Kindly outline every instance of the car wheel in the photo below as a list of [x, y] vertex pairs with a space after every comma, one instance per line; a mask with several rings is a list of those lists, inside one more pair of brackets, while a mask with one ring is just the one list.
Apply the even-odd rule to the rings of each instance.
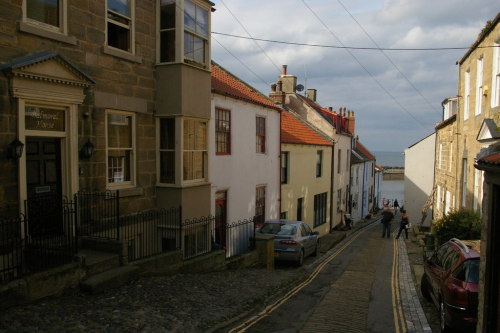
[[318, 255], [319, 251], [319, 245], [320, 247], [319, 240], [316, 244], [316, 246], [314, 252], [313, 251], [312, 256], [316, 256], [315, 257]]
[[421, 283], [420, 286], [421, 292], [424, 298], [430, 301], [431, 300], [430, 295], [429, 287], [430, 287], [428, 279], [426, 275], [424, 274], [423, 274], [421, 279]]
[[445, 316], [444, 303], [441, 299], [440, 304], [440, 329], [441, 333], [445, 333], [449, 332], [449, 328], [447, 324], [446, 325]]
[[302, 266], [304, 261], [304, 251], [302, 248], [299, 255], [299, 258], [297, 262], [298, 266]]

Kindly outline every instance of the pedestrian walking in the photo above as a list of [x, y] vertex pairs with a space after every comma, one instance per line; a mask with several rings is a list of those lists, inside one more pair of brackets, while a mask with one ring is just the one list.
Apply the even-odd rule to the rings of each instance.
[[382, 237], [383, 239], [386, 235], [388, 239], [389, 237], [390, 239], [391, 223], [394, 218], [394, 214], [392, 212], [390, 207], [386, 206], [385, 205], [383, 213], [382, 214], [382, 218], [381, 222], [383, 226], [383, 230]]
[[409, 217], [406, 213], [406, 210], [402, 209], [401, 212], [401, 218], [399, 231], [396, 237], [397, 240], [400, 236], [403, 230], [404, 230], [406, 237], [407, 240], [408, 238], [409, 221]]
[[397, 199], [395, 199], [394, 202], [393, 206], [394, 208], [394, 214], [398, 215], [397, 214], [399, 209], [399, 204]]

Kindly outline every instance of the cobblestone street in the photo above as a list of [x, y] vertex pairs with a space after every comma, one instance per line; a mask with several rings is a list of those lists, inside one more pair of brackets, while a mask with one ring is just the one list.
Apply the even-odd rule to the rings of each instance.
[[293, 280], [301, 277], [304, 270], [286, 270], [244, 269], [242, 270], [202, 274], [178, 275], [167, 277], [142, 278], [127, 285], [96, 295], [89, 295], [76, 291], [57, 297], [46, 299], [29, 306], [17, 307], [2, 311], [0, 318], [0, 332], [204, 332], [218, 322], [224, 321], [246, 311], [286, 286]]

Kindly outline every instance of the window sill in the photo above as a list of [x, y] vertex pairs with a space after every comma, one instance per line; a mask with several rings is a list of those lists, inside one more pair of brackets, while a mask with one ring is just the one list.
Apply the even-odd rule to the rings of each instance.
[[138, 57], [128, 52], [118, 49], [105, 45], [103, 46], [102, 47], [102, 52], [105, 54], [124, 59], [125, 60], [137, 63], [142, 64], [142, 57]]
[[162, 188], [160, 187], [171, 188], [184, 188], [197, 187], [202, 186], [211, 185], [211, 182], [204, 181], [202, 182], [190, 183], [180, 184], [182, 185], [172, 184], [167, 184], [159, 183], [155, 186]]
[[144, 189], [141, 187], [126, 187], [124, 188], [107, 188], [111, 191], [119, 191], [119, 196], [121, 197], [125, 197], [140, 196], [144, 195]]
[[18, 29], [19, 31], [39, 36], [45, 38], [54, 40], [72, 45], [77, 45], [77, 39], [73, 36], [69, 36], [59, 32], [52, 31], [24, 22], [20, 21], [18, 24]]

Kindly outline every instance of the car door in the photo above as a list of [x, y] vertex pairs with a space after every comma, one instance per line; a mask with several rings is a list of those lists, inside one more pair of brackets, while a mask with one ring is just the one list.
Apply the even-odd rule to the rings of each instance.
[[439, 297], [442, 281], [444, 274], [443, 264], [443, 260], [449, 249], [447, 245], [443, 245], [434, 253], [432, 257], [428, 260], [427, 265], [428, 270], [427, 271], [431, 288], [431, 295], [437, 307], [439, 304]]
[[304, 223], [301, 224], [302, 233], [304, 241], [305, 253], [307, 255], [311, 254], [314, 250], [315, 246], [315, 240], [313, 237], [312, 232], [308, 225]]

